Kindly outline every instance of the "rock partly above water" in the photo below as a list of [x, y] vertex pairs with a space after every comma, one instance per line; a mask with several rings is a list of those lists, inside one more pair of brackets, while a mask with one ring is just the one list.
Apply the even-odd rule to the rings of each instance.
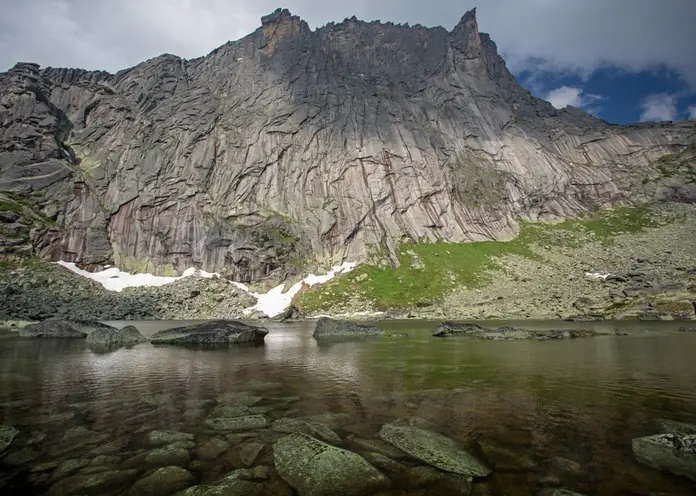
[[455, 441], [441, 434], [412, 426], [392, 423], [383, 426], [378, 436], [409, 455], [443, 471], [474, 477], [483, 477], [490, 474], [491, 470], [457, 445]]
[[291, 434], [278, 440], [273, 447], [275, 466], [280, 476], [298, 492], [300, 496], [333, 496], [339, 494], [343, 496], [361, 496], [375, 493], [390, 486], [388, 479], [358, 454], [324, 443], [305, 434]]
[[457, 334], [479, 334], [487, 331], [488, 330], [476, 324], [468, 323], [442, 322], [438, 326], [433, 336], [438, 337], [442, 337], [451, 336]]
[[659, 470], [667, 471], [696, 481], [696, 435], [676, 434], [659, 434], [635, 439], [632, 442], [632, 448], [636, 458], [639, 462]]
[[179, 493], [175, 496], [265, 496], [266, 494], [262, 481], [268, 478], [268, 471], [267, 467], [257, 467], [253, 469], [241, 469], [233, 471], [215, 485], [204, 485], [191, 487]]
[[446, 337], [458, 335], [465, 336], [474, 336], [479, 339], [488, 340], [540, 340], [574, 338], [591, 337], [606, 335], [611, 333], [592, 330], [565, 329], [543, 330], [532, 330], [507, 326], [503, 326], [496, 329], [485, 328], [476, 324], [468, 323], [462, 323], [444, 322], [439, 324], [436, 330], [433, 334], [434, 337]]
[[356, 322], [347, 320], [337, 320], [325, 317], [318, 319], [313, 335], [314, 339], [335, 338], [344, 338], [382, 336], [384, 335], [384, 331], [378, 327], [370, 325], [360, 324]]
[[19, 335], [23, 337], [40, 338], [87, 338], [87, 333], [77, 330], [78, 327], [67, 321], [57, 320], [48, 320], [38, 323], [29, 325], [19, 330]]
[[201, 345], [258, 343], [263, 342], [264, 338], [268, 333], [266, 329], [249, 325], [236, 321], [219, 320], [159, 331], [152, 336], [151, 340], [152, 344], [196, 344]]
[[130, 325], [120, 329], [121, 330], [111, 327], [106, 327], [97, 329], [87, 336], [87, 343], [108, 346], [123, 346], [134, 345], [142, 342], [146, 342], [147, 340], [135, 327]]

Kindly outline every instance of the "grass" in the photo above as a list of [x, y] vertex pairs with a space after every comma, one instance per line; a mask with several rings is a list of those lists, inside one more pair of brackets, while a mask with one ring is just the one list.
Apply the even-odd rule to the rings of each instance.
[[655, 227], [675, 220], [654, 215], [649, 206], [634, 207], [623, 207], [605, 211], [600, 214], [554, 224], [522, 222], [519, 236], [508, 242], [491, 241], [466, 243], [402, 244], [397, 253], [400, 266], [395, 268], [371, 263], [361, 265], [352, 272], [338, 277], [323, 285], [316, 286], [299, 294], [295, 303], [306, 313], [327, 311], [343, 302], [352, 295], [358, 295], [371, 302], [377, 310], [423, 307], [438, 302], [454, 289], [460, 287], [476, 288], [486, 284], [490, 279], [492, 269], [500, 268], [495, 258], [512, 254], [540, 260], [541, 256], [534, 250], [534, 246], [555, 247], [577, 247], [589, 238], [609, 245], [618, 234], [641, 232], [644, 228]]

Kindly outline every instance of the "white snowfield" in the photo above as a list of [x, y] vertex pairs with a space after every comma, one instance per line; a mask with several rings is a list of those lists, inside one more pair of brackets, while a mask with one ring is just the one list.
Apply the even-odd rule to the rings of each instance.
[[585, 276], [589, 278], [606, 280], [609, 276], [613, 276], [609, 273], [604, 274], [595, 272], [596, 273], [585, 272]]
[[[218, 274], [192, 268], [186, 269], [181, 276], [172, 277], [160, 276], [155, 276], [151, 274], [132, 274], [122, 271], [117, 268], [110, 268], [97, 272], [88, 272], [77, 267], [75, 263], [60, 261], [56, 263], [80, 275], [99, 282], [105, 289], [118, 292], [129, 287], [156, 286], [162, 286], [183, 278], [192, 276], [210, 278]], [[257, 303], [252, 307], [245, 309], [244, 313], [248, 315], [256, 311], [261, 311], [269, 317], [273, 317], [281, 313], [290, 306], [292, 300], [305, 283], [309, 287], [327, 282], [338, 274], [352, 271], [358, 264], [351, 262], [346, 262], [339, 266], [333, 267], [326, 275], [318, 276], [311, 274], [292, 286], [288, 291], [284, 292], [286, 284], [282, 284], [272, 289], [268, 293], [262, 294], [250, 292], [247, 285], [236, 282], [231, 283], [258, 299]]]

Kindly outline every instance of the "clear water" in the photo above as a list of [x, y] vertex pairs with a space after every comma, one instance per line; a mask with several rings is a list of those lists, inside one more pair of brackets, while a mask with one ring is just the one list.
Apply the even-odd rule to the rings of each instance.
[[[217, 397], [225, 392], [251, 391], [260, 396], [271, 420], [285, 416], [298, 417], [332, 412], [348, 414], [333, 420], [336, 432], [345, 440], [350, 434], [373, 439], [383, 423], [402, 417], [419, 417], [493, 465], [494, 476], [474, 486], [478, 494], [537, 494], [560, 486], [588, 494], [696, 494], [696, 488], [690, 481], [637, 464], [631, 451], [631, 438], [658, 432], [657, 419], [696, 423], [696, 335], [673, 332], [674, 323], [620, 323], [630, 335], [540, 342], [495, 342], [461, 338], [439, 339], [429, 336], [436, 324], [424, 322], [382, 322], [388, 332], [407, 333], [411, 336], [321, 344], [312, 339], [313, 323], [267, 324], [270, 331], [263, 346], [225, 349], [190, 349], [146, 344], [106, 353], [92, 350], [82, 340], [27, 340], [8, 332], [0, 335], [0, 423], [12, 425], [21, 432], [0, 461], [0, 494], [44, 494], [54, 482], [53, 471], [62, 461], [107, 454], [93, 466], [79, 469], [86, 473], [136, 466], [141, 478], [154, 468], [137, 462], [148, 452], [147, 434], [154, 429], [172, 429], [195, 434], [198, 446], [214, 436], [204, 425]], [[197, 447], [191, 447], [189, 468], [199, 483], [212, 483], [228, 472], [242, 466], [235, 446], [214, 460], [197, 460]], [[272, 471], [266, 494], [293, 494]], [[181, 323], [165, 322], [135, 322], [145, 335]], [[253, 465], [272, 465], [272, 450], [267, 447]], [[424, 494], [409, 491], [396, 479], [394, 494]], [[66, 439], [79, 425], [89, 429], [89, 434]], [[276, 437], [269, 431], [256, 434], [269, 445]], [[560, 326], [548, 321], [533, 325], [537, 328]], [[121, 487], [113, 494], [128, 494], [129, 487]], [[615, 326], [620, 324], [597, 323], [592, 326]]]

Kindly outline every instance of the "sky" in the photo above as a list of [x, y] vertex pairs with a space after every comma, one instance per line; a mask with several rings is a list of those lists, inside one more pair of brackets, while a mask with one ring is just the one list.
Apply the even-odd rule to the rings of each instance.
[[303, 18], [313, 28], [354, 15], [365, 21], [378, 20], [452, 28], [467, 10], [476, 7], [480, 31], [491, 34], [509, 68], [532, 93], [549, 101], [559, 109], [571, 104], [610, 122], [625, 123], [641, 121], [696, 119], [696, 0], [427, 0], [352, 0], [124, 0], [0, 0], [0, 71], [7, 70], [18, 61], [33, 61], [45, 66], [101, 69], [116, 72], [163, 53], [172, 53], [189, 59], [204, 55], [228, 41], [243, 37], [260, 26], [260, 17], [282, 7]]

